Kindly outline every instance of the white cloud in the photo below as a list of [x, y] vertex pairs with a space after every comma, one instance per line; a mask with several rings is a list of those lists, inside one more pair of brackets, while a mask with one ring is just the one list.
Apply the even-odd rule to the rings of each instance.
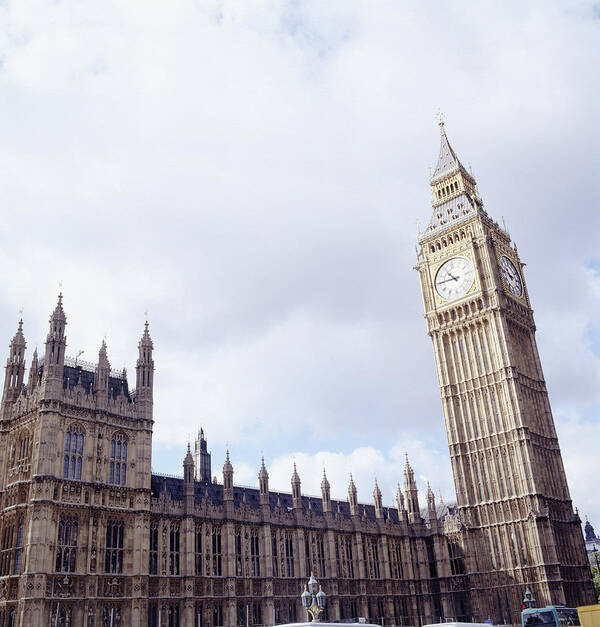
[[446, 112], [448, 135], [464, 163], [472, 163], [488, 211], [499, 220], [504, 215], [527, 265], [526, 277], [536, 312], [540, 350], [575, 497], [600, 521], [594, 499], [593, 450], [568, 444], [596, 429], [600, 366], [586, 336], [597, 315], [600, 289], [587, 264], [598, 256], [599, 215], [597, 81], [599, 59], [598, 20], [593, 3], [507, 2], [492, 9], [476, 2], [437, 6], [356, 0], [344, 3], [255, 1], [86, 3], [33, 1], [0, 3], [0, 137], [0, 183], [3, 211], [0, 239], [0, 331], [8, 344], [23, 305], [29, 350], [42, 343], [60, 279], [64, 284], [69, 351], [93, 359], [106, 332], [111, 364], [133, 370], [144, 311], [148, 308], [156, 350], [156, 469], [178, 473], [187, 434], [203, 423], [216, 453], [229, 441], [240, 478], [256, 476], [261, 448], [272, 462], [273, 481], [287, 487], [294, 450], [306, 489], [318, 493], [321, 461], [327, 458], [333, 491], [344, 497], [350, 469], [355, 466], [362, 499], [370, 499], [375, 473], [390, 502], [403, 464], [401, 452], [406, 448], [420, 477], [435, 477], [450, 490], [449, 468], [431, 347], [425, 330], [417, 274], [413, 271], [416, 222], [430, 217], [427, 166], [435, 162], [438, 138], [433, 115], [439, 105]]

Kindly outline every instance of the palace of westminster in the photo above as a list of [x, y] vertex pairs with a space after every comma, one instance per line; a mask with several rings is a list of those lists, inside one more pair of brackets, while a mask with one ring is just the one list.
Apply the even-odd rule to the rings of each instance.
[[431, 180], [433, 215], [427, 229], [419, 237], [416, 269], [420, 275], [428, 334], [432, 339], [456, 493], [456, 504], [438, 505], [430, 488], [422, 508], [409, 459], [394, 507], [385, 506], [376, 483], [371, 504], [358, 503], [356, 487], [350, 477], [347, 500], [333, 500], [324, 474], [320, 499], [303, 495], [299, 475], [293, 470], [290, 493], [272, 492], [263, 460], [256, 489], [237, 487], [228, 453], [220, 479], [213, 478], [210, 457], [203, 431], [183, 460], [183, 479], [151, 473], [154, 377], [153, 345], [147, 322], [139, 344], [135, 390], [130, 388], [125, 371], [112, 371], [103, 342], [97, 364], [80, 363], [66, 355], [66, 320], [61, 295], [51, 317], [43, 356], [34, 352], [27, 377], [22, 322], [10, 344], [0, 416], [0, 627], [58, 626], [207, 627], [273, 624], [306, 620], [299, 594], [312, 571], [328, 595], [327, 616], [330, 621], [366, 617], [369, 622], [415, 626], [447, 620], [518, 623], [524, 589], [529, 586], [539, 605], [564, 603], [569, 606], [596, 603], [579, 517], [573, 510], [535, 339], [535, 324], [519, 256], [507, 233], [485, 212], [474, 179], [459, 162], [440, 121], [442, 148]]

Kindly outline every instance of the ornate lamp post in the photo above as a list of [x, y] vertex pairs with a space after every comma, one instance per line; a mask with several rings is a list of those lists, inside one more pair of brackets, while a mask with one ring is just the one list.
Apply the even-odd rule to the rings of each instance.
[[301, 595], [302, 604], [313, 622], [319, 622], [321, 613], [324, 612], [326, 605], [326, 595], [323, 591], [312, 573], [308, 582], [308, 586], [305, 585], [304, 591]]

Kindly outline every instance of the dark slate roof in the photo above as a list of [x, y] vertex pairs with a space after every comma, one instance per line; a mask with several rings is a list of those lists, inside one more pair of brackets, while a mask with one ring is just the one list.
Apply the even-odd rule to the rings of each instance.
[[[151, 496], [157, 499], [164, 490], [174, 500], [184, 500], [184, 483], [183, 478], [156, 474], [152, 474], [151, 479]], [[194, 493], [196, 502], [206, 497], [214, 504], [219, 505], [223, 503], [223, 488], [222, 484], [194, 481]], [[236, 508], [244, 503], [252, 509], [260, 509], [260, 494], [257, 488], [234, 486], [234, 504]], [[270, 491], [269, 496], [270, 509], [275, 510], [279, 503], [284, 510], [291, 511], [293, 506], [292, 494], [288, 493]], [[302, 504], [304, 511], [311, 510], [315, 516], [323, 516], [322, 499], [318, 497], [302, 496]], [[332, 510], [334, 514], [340, 513], [344, 518], [350, 518], [350, 510], [349, 503], [345, 501], [332, 500]], [[359, 513], [369, 520], [376, 520], [374, 504], [359, 504]], [[399, 521], [397, 509], [384, 507], [385, 516], [395, 523]]]
[[[63, 389], [73, 389], [79, 382], [84, 389], [86, 393], [91, 394], [94, 390], [94, 381], [95, 373], [88, 363], [84, 363], [76, 366], [65, 363], [63, 374]], [[131, 402], [127, 378], [120, 374], [112, 370], [108, 380], [109, 393], [109, 397], [116, 399], [123, 387], [124, 396]], [[43, 357], [42, 362], [39, 368], [38, 376], [40, 381], [43, 373]]]

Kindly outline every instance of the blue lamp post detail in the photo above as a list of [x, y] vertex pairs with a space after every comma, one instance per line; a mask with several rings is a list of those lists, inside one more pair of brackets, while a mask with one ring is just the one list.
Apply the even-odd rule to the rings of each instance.
[[321, 613], [323, 613], [326, 607], [326, 595], [321, 588], [312, 572], [310, 578], [301, 595], [302, 604], [307, 613], [311, 617], [311, 621], [319, 622]]

